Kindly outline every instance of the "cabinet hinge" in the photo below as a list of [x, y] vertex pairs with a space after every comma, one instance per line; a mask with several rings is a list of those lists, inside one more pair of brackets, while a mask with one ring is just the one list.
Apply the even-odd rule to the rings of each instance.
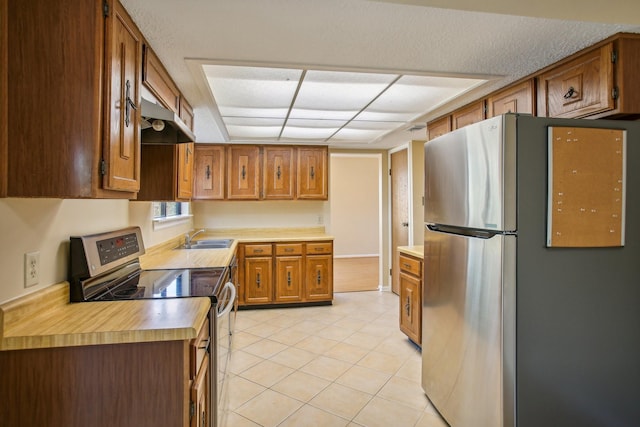
[[617, 86], [612, 88], [612, 99], [617, 100], [619, 95], [619, 90]]
[[102, 176], [106, 175], [106, 163], [103, 158], [100, 163], [100, 173]]
[[389, 170], [389, 176], [393, 175], [392, 174], [392, 170], [390, 168]]
[[190, 404], [189, 410], [189, 414], [190, 420], [195, 414], [195, 405], [193, 401], [191, 401]]
[[392, 270], [390, 267], [389, 272], [389, 276], [392, 276]]
[[616, 51], [612, 51], [611, 54], [611, 61], [612, 63], [616, 63], [617, 61], [617, 53]]

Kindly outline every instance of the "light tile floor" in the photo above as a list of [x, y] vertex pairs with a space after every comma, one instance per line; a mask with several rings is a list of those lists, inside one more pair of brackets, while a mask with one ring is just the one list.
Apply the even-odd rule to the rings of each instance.
[[333, 306], [238, 311], [230, 361], [226, 400], [224, 404], [225, 421], [223, 427], [305, 427], [361, 426], [372, 427], [447, 427], [425, 396], [420, 385], [421, 351], [398, 330], [398, 296], [389, 292], [371, 292], [335, 293]]

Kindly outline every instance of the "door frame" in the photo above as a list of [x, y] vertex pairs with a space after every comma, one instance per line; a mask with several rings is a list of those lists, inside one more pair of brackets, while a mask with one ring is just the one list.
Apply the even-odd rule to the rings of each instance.
[[391, 188], [392, 184], [391, 179], [391, 155], [406, 148], [407, 152], [407, 164], [408, 211], [409, 230], [408, 235], [408, 245], [410, 246], [414, 244], [413, 228], [414, 226], [413, 201], [414, 186], [413, 183], [413, 154], [411, 140], [405, 143], [388, 150], [387, 155], [387, 162], [388, 166], [387, 177], [388, 182], [387, 185], [388, 189], [387, 212], [388, 222], [387, 226], [388, 234], [387, 238], [388, 244], [388, 262], [389, 268], [384, 276], [386, 285], [380, 289], [387, 291], [392, 292], [392, 279], [391, 270], [395, 253], [392, 243], [392, 196]]
[[[331, 157], [337, 157], [376, 158], [378, 165], [378, 213], [379, 217], [378, 226], [378, 290], [391, 289], [390, 284], [386, 285], [384, 270], [385, 261], [383, 247], [384, 249], [384, 234], [383, 227], [384, 221], [383, 210], [384, 212], [383, 203], [383, 168], [382, 157], [383, 153], [375, 153], [365, 152], [361, 153], [355, 152], [329, 152], [329, 161], [331, 161]], [[372, 254], [362, 254], [365, 255], [374, 255]]]

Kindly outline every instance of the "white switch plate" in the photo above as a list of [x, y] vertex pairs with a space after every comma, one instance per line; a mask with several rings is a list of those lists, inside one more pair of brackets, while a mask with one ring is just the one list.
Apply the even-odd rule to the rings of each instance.
[[33, 286], [39, 283], [40, 267], [40, 255], [39, 251], [25, 253], [25, 261], [24, 265], [25, 271], [24, 284], [25, 288], [28, 287]]

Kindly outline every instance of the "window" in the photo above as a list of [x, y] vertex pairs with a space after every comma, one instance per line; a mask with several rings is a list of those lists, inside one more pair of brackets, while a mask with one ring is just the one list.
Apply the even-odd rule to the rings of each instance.
[[191, 220], [190, 209], [190, 203], [172, 202], [153, 202], [153, 229], [160, 229], [180, 224]]
[[182, 215], [182, 203], [178, 202], [154, 202], [153, 205], [154, 212], [153, 217], [155, 219], [164, 218]]

